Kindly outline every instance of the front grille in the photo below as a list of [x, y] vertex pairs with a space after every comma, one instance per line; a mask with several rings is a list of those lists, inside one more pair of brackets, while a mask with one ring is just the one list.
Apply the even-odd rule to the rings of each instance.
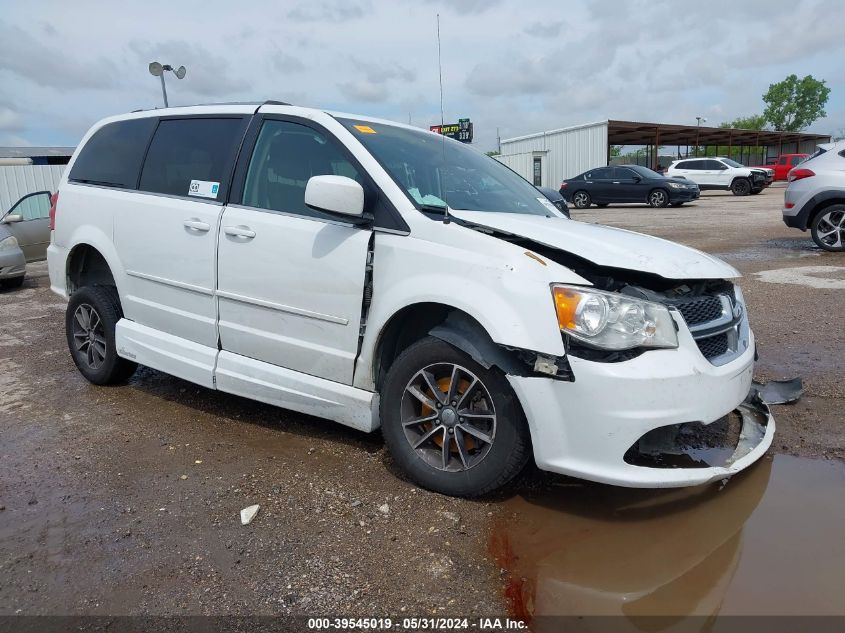
[[723, 333], [705, 338], [697, 339], [696, 342], [703, 356], [708, 359], [714, 358], [726, 353], [729, 349], [728, 342], [728, 333]]
[[703, 296], [681, 303], [677, 306], [688, 326], [692, 326], [712, 321], [718, 318], [722, 315], [722, 304], [718, 295], [711, 295], [707, 296]]

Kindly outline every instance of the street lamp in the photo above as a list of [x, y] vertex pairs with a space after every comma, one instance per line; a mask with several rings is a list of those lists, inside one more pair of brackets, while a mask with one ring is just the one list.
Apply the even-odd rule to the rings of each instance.
[[164, 76], [164, 71], [172, 71], [177, 78], [181, 80], [186, 76], [186, 68], [182, 66], [175, 70], [171, 65], [167, 64], [162, 65], [160, 62], [151, 62], [148, 67], [151, 75], [156, 76], [160, 78], [164, 102], [165, 107], [169, 107]]
[[702, 122], [707, 123], [707, 118], [700, 116], [696, 116], [697, 124], [696, 143], [695, 152], [695, 156], [698, 157], [699, 145], [699, 134], [698, 130]]

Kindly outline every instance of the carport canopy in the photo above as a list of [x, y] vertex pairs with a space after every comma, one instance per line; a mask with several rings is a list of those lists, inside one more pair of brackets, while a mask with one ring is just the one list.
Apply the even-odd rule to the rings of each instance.
[[608, 120], [608, 145], [701, 146], [782, 146], [789, 143], [802, 143], [808, 141], [823, 143], [830, 141], [830, 136], [813, 133], [740, 129], [699, 126], [689, 126], [669, 124]]

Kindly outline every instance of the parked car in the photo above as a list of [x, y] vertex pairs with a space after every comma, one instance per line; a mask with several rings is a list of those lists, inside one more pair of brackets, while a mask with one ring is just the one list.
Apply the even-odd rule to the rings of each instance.
[[845, 251], [845, 139], [835, 143], [820, 145], [818, 151], [789, 172], [788, 183], [784, 196], [783, 219], [787, 226], [805, 231], [810, 228], [813, 241], [821, 248], [828, 251]]
[[547, 187], [536, 186], [536, 189], [541, 193], [563, 214], [568, 218], [571, 217], [569, 209], [566, 201], [562, 195], [559, 192]]
[[49, 215], [51, 204], [51, 192], [43, 191], [25, 195], [0, 217], [0, 286], [5, 288], [18, 287], [24, 282], [26, 263], [45, 259], [50, 238]]
[[671, 163], [667, 170], [667, 177], [681, 177], [691, 180], [699, 185], [700, 190], [731, 190], [734, 195], [741, 196], [760, 193], [766, 185], [767, 175], [762, 169], [748, 168], [729, 158], [719, 157], [675, 160]]
[[85, 136], [64, 173], [53, 211], [54, 232], [48, 255], [51, 289], [68, 300], [65, 323], [69, 352], [82, 375], [96, 385], [125, 381], [139, 363], [208, 387], [325, 418], [368, 432], [380, 427], [395, 463], [418, 485], [451, 495], [479, 495], [505, 484], [532, 456], [539, 468], [611, 484], [638, 487], [678, 487], [720, 480], [747, 467], [767, 451], [775, 424], [766, 412], [744, 417], [742, 443], [726, 445], [734, 456], [672, 469], [641, 464], [639, 440], [657, 428], [667, 450], [674, 450], [670, 435], [721, 419], [749, 395], [756, 350], [735, 268], [704, 253], [654, 237], [565, 219], [552, 205], [541, 202], [534, 187], [504, 165], [457, 141], [394, 122], [273, 103], [197, 106], [136, 112], [99, 121]]
[[768, 169], [773, 170], [773, 179], [777, 181], [783, 181], [787, 180], [789, 171], [800, 164], [809, 157], [809, 154], [801, 153], [795, 153], [793, 154], [782, 154], [778, 157], [767, 162], [767, 166], [755, 168]]
[[605, 207], [612, 203], [645, 203], [652, 207], [679, 206], [698, 198], [700, 194], [698, 185], [690, 180], [675, 178], [669, 178], [648, 168], [636, 165], [599, 167], [562, 182], [560, 193], [577, 208], [582, 209], [594, 204], [600, 207]]

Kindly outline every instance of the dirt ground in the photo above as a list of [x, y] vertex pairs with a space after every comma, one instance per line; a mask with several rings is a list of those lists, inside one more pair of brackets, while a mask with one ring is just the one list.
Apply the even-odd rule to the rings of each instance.
[[[0, 293], [0, 614], [177, 614], [442, 615], [504, 614], [507, 608], [501, 570], [488, 549], [491, 526], [501, 520], [506, 502], [527, 490], [560, 485], [563, 478], [530, 470], [497, 497], [479, 501], [456, 500], [416, 489], [398, 475], [378, 435], [365, 435], [330, 423], [201, 388], [149, 369], [141, 369], [126, 387], [100, 388], [87, 384], [71, 363], [63, 335], [64, 303], [49, 291], [45, 264], [31, 266], [23, 289]], [[845, 454], [845, 435], [841, 423], [845, 391], [841, 377], [845, 332], [838, 321], [845, 310], [845, 256], [815, 250], [809, 236], [783, 226], [780, 216], [782, 188], [772, 187], [758, 196], [740, 197], [708, 192], [701, 201], [675, 210], [626, 205], [573, 213], [574, 218], [655, 234], [719, 255], [738, 268], [760, 352], [759, 379], [804, 377], [805, 395], [798, 405], [774, 407], [778, 430], [772, 452], [840, 460]], [[766, 282], [756, 272], [812, 266], [814, 279], [840, 280], [802, 285]], [[251, 526], [240, 526], [239, 510], [257, 502], [262, 508]]]

